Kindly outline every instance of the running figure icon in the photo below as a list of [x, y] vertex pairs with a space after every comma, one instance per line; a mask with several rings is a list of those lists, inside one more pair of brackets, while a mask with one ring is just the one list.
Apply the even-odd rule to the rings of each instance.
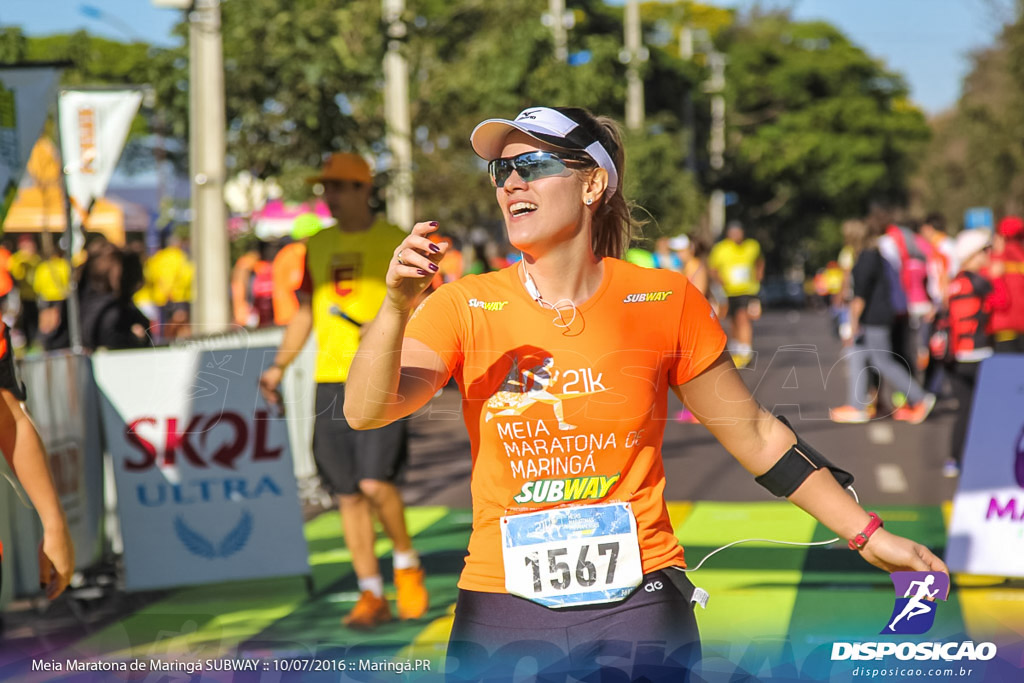
[[520, 371], [517, 358], [501, 387], [486, 403], [488, 410], [485, 417], [485, 423], [497, 416], [517, 416], [536, 403], [551, 405], [560, 430], [565, 431], [575, 430], [577, 426], [566, 422], [563, 403], [565, 399], [586, 396], [599, 391], [554, 394], [549, 390], [557, 383], [560, 372], [554, 369], [554, 359], [549, 356], [543, 359], [541, 363], [530, 368]]
[[931, 612], [934, 607], [923, 601], [929, 598], [934, 599], [939, 592], [939, 587], [932, 591], [928, 590], [935, 580], [934, 575], [930, 574], [922, 580], [911, 582], [903, 598], [910, 598], [901, 612], [888, 626], [888, 630], [896, 633], [895, 626], [905, 616], [907, 621], [916, 616]]

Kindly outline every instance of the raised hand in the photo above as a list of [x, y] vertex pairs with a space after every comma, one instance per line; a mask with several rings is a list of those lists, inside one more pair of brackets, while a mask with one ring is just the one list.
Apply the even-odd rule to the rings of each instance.
[[421, 222], [413, 226], [412, 230], [395, 251], [386, 276], [387, 300], [394, 308], [406, 314], [414, 307], [419, 297], [428, 286], [439, 269], [438, 264], [443, 258], [448, 248], [448, 244], [435, 244], [426, 236], [437, 230], [438, 222]]

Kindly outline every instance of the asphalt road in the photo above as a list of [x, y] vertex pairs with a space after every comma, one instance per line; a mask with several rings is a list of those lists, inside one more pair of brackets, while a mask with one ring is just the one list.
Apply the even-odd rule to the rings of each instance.
[[[846, 369], [840, 358], [841, 347], [831, 331], [825, 311], [804, 310], [800, 311], [768, 311], [755, 325], [755, 361], [741, 373], [758, 400], [777, 414], [785, 415], [805, 440], [856, 477], [855, 489], [864, 504], [938, 504], [952, 498], [957, 480], [943, 478], [939, 469], [949, 453], [952, 424], [957, 410], [954, 399], [941, 399], [932, 415], [922, 425], [908, 425], [883, 416], [863, 425], [841, 425], [830, 422], [827, 408], [845, 403]], [[457, 388], [450, 386], [412, 421], [411, 460], [403, 495], [409, 505], [439, 504], [454, 507], [470, 507], [469, 479], [471, 467], [469, 441], [461, 416]], [[663, 454], [667, 476], [666, 498], [670, 500], [757, 501], [771, 498], [701, 425], [680, 423], [671, 418], [666, 424]], [[674, 396], [670, 396], [670, 415], [681, 407]]]

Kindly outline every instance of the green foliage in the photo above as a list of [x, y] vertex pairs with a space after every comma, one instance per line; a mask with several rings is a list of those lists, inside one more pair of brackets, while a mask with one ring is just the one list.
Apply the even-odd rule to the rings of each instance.
[[907, 89], [901, 78], [886, 70], [828, 23], [795, 23], [780, 15], [768, 15], [737, 26], [727, 34], [729, 124], [728, 159], [721, 183], [738, 196], [739, 204], [731, 214], [743, 220], [778, 265], [800, 254], [818, 265], [834, 256], [840, 219], [865, 215], [872, 201], [903, 202], [907, 192], [907, 180], [914, 159], [929, 135], [923, 115], [906, 101]]
[[[419, 19], [408, 47], [412, 73], [413, 118], [423, 134], [417, 137], [416, 203], [421, 214], [439, 219], [447, 229], [461, 233], [475, 226], [489, 226], [496, 235], [502, 229], [483, 164], [472, 155], [467, 139], [474, 126], [487, 117], [514, 117], [522, 109], [539, 104], [580, 106], [620, 120], [625, 107], [625, 67], [618, 59], [622, 44], [622, 10], [594, 0], [569, 3], [578, 21], [569, 34], [569, 53], [589, 52], [589, 62], [573, 66], [552, 59], [552, 33], [539, 20], [545, 4], [532, 0], [511, 0], [501, 3], [465, 2], [418, 3]], [[681, 61], [674, 43], [652, 50], [651, 59], [645, 66], [647, 125], [645, 133], [626, 135], [627, 194], [642, 207], [637, 217], [650, 219], [646, 230], [650, 235], [675, 234], [697, 222], [703, 201], [695, 179], [686, 169], [688, 134], [682, 123], [683, 94], [695, 88], [697, 69]], [[679, 9], [692, 3], [678, 3], [664, 7]], [[442, 192], [449, 187], [461, 188], [458, 194]]]
[[1018, 2], [1017, 19], [1007, 24], [994, 46], [977, 52], [972, 56], [973, 66], [964, 81], [962, 95], [955, 108], [933, 119], [934, 139], [924, 155], [916, 181], [918, 208], [922, 211], [940, 211], [954, 224], [958, 223], [968, 207], [989, 206], [998, 214], [1024, 212], [1024, 89], [1020, 86], [1024, 81], [1024, 2]]
[[[258, 178], [303, 178], [319, 165], [323, 153], [339, 149], [358, 150], [371, 155], [383, 151], [383, 127], [380, 62], [384, 51], [379, 31], [380, 3], [372, 0], [354, 0], [342, 4], [328, 0], [297, 0], [285, 4], [277, 0], [223, 0], [221, 10], [229, 174], [246, 169]], [[178, 137], [188, 136], [188, 52], [185, 46], [160, 54], [156, 87], [170, 131]], [[294, 194], [303, 194], [302, 185], [287, 181], [283, 184]], [[176, 32], [187, 37], [189, 28], [181, 23]]]
[[0, 27], [0, 64], [8, 64], [23, 61], [27, 48], [27, 40], [19, 27]]
[[687, 140], [684, 131], [658, 131], [626, 135], [627, 150], [626, 195], [644, 209], [637, 212], [637, 217], [648, 221], [643, 230], [645, 236], [651, 238], [695, 232], [706, 204], [694, 175], [686, 169]]
[[[649, 237], [691, 232], [706, 221], [706, 192], [724, 187], [738, 196], [729, 214], [744, 219], [777, 264], [802, 255], [820, 263], [832, 257], [842, 219], [863, 214], [872, 200], [901, 201], [907, 192], [907, 175], [929, 131], [920, 113], [907, 103], [905, 83], [825, 23], [796, 23], [780, 13], [737, 18], [735, 12], [688, 0], [642, 3], [643, 30], [651, 58], [640, 67], [645, 86], [646, 127], [626, 134], [626, 195], [639, 203]], [[583, 106], [621, 120], [625, 107], [626, 68], [619, 58], [623, 37], [623, 9], [598, 0], [568, 0], [577, 23], [568, 33], [569, 54], [589, 54], [589, 61], [572, 66], [554, 60], [551, 30], [540, 22], [548, 4], [542, 0], [408, 0], [401, 48], [409, 61], [416, 213], [458, 234], [483, 226], [500, 236], [501, 221], [483, 163], [470, 150], [469, 133], [485, 117], [511, 117], [523, 108], [542, 104]], [[246, 169], [259, 179], [275, 178], [291, 200], [308, 196], [306, 177], [330, 150], [357, 150], [378, 161], [386, 182], [390, 161], [384, 135], [382, 59], [388, 46], [379, 0], [221, 0], [229, 174]], [[0, 30], [0, 60], [71, 59], [66, 83], [151, 83], [158, 105], [137, 132], [158, 131], [185, 141], [188, 133], [188, 40], [180, 48], [160, 49], [93, 38], [84, 34], [27, 40], [16, 28]], [[727, 56], [727, 167], [713, 174], [707, 161], [710, 99], [701, 86], [708, 76], [706, 55], [683, 61], [678, 42], [683, 26], [702, 30]], [[1001, 146], [1017, 155], [1024, 136], [1012, 122], [1003, 122], [1006, 137], [1018, 133], [1017, 143]], [[1024, 78], [1024, 57], [1007, 56], [1007, 68]], [[987, 128], [988, 109], [974, 115], [979, 131]], [[185, 40], [190, 28], [182, 21], [175, 32]]]

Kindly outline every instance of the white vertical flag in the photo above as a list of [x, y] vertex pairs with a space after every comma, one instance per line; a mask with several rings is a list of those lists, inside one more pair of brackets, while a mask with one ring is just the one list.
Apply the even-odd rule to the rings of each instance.
[[73, 234], [78, 235], [78, 231], [94, 200], [103, 196], [119, 159], [131, 125], [142, 100], [142, 91], [134, 90], [61, 90], [58, 107], [61, 150], [69, 200], [72, 204], [72, 220]]
[[55, 93], [60, 68], [52, 65], [0, 66], [0, 226], [13, 200], [34, 144], [42, 133], [48, 110]]

